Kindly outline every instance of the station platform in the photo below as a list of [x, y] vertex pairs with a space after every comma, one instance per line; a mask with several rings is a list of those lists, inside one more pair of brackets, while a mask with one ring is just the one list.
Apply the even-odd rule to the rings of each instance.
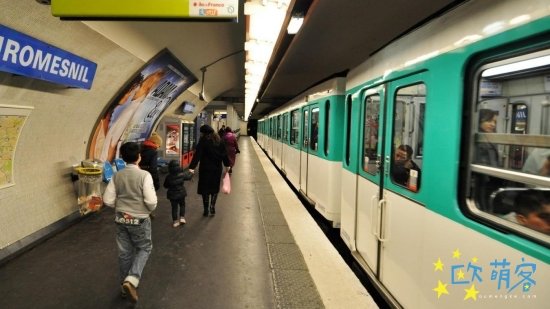
[[[153, 251], [145, 268], [138, 291], [140, 300], [134, 305], [120, 296], [115, 235], [114, 211], [107, 207], [85, 218], [26, 252], [0, 266], [0, 308], [239, 308], [377, 308], [376, 304], [270, 161], [252, 138], [242, 136], [239, 140], [240, 150], [232, 176], [232, 190], [230, 195], [219, 194], [214, 217], [202, 217], [202, 198], [196, 194], [196, 180], [187, 182], [186, 216], [187, 224], [176, 228], [172, 227], [171, 208], [163, 187], [157, 192], [159, 202], [152, 225]], [[161, 185], [165, 175], [161, 174]]]

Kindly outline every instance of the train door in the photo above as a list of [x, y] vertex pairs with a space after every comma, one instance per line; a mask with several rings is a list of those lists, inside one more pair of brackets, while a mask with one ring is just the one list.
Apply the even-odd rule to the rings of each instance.
[[283, 158], [284, 144], [283, 131], [284, 133], [284, 113], [283, 115], [279, 115], [277, 116], [278, 120], [278, 126], [277, 139], [279, 143], [278, 146], [278, 152], [279, 162], [277, 162], [277, 166], [281, 167], [282, 165]]
[[309, 143], [309, 118], [310, 112], [308, 107], [304, 107], [302, 110], [302, 139], [300, 155], [300, 190], [302, 193], [307, 195], [307, 181], [308, 159], [308, 152], [307, 154]]
[[300, 191], [307, 196], [308, 190], [307, 191], [308, 177], [308, 169], [309, 159], [312, 154], [317, 152], [318, 142], [318, 132], [319, 110], [318, 104], [313, 104], [305, 107], [302, 110], [302, 139], [300, 159]]
[[289, 126], [288, 121], [288, 117], [289, 117], [288, 113], [284, 113], [282, 117], [283, 117], [282, 124], [282, 141], [281, 139], [282, 145], [281, 160], [280, 167], [282, 171], [286, 174], [285, 167], [285, 157], [288, 140], [288, 136], [289, 132], [288, 127]]
[[273, 158], [273, 156], [274, 150], [273, 152], [274, 145], [274, 141], [276, 134], [276, 119], [275, 117], [271, 117], [270, 120], [270, 127], [269, 150], [268, 152], [270, 157]]
[[424, 82], [428, 76], [427, 72], [390, 82], [387, 86], [385, 121], [383, 140], [383, 165], [381, 179], [382, 197], [378, 203], [376, 214], [380, 221], [380, 228], [377, 235], [379, 242], [379, 255], [378, 276], [380, 281], [389, 292], [394, 295], [399, 295], [399, 299], [411, 299], [417, 296], [410, 287], [418, 283], [414, 280], [422, 277], [421, 268], [414, 265], [420, 265], [423, 255], [423, 239], [428, 236], [423, 234], [425, 230], [424, 225], [429, 224], [425, 218], [427, 214], [425, 207], [417, 201], [421, 186], [423, 148], [424, 140], [424, 114], [426, 107], [426, 87]]
[[355, 236], [357, 252], [366, 263], [371, 272], [378, 275], [378, 264], [379, 258], [378, 254], [380, 245], [379, 239], [380, 235], [380, 216], [379, 205], [382, 182], [383, 180], [380, 159], [384, 156], [383, 139], [378, 138], [383, 135], [384, 88], [382, 86], [367, 90], [360, 94], [359, 109], [359, 130], [358, 165], [358, 169], [356, 205], [356, 234]]

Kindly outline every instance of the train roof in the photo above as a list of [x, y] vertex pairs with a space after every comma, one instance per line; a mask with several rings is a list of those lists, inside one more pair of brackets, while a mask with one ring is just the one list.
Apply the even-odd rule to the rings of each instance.
[[346, 89], [350, 90], [367, 81], [378, 79], [384, 80], [390, 73], [410, 67], [416, 64], [463, 47], [486, 38], [530, 22], [550, 15], [550, 7], [546, 1], [530, 0], [505, 0], [501, 1], [472, 1], [464, 3], [448, 13], [433, 20], [424, 26], [395, 41], [378, 52], [354, 69], [350, 70], [347, 80]]

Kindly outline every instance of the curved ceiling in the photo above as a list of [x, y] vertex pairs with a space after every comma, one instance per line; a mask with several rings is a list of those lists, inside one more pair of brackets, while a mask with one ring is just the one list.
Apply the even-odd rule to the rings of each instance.
[[[354, 0], [293, 0], [288, 15], [293, 11], [306, 12], [304, 23], [299, 33], [292, 36], [282, 30], [259, 95], [260, 102], [255, 105], [250, 119], [258, 118], [310, 87], [334, 75], [342, 75], [365, 60], [382, 47], [443, 11], [464, 2], [447, 0], [400, 0], [380, 1]], [[246, 20], [243, 14], [244, 0], [239, 0], [239, 22], [183, 21], [85, 21], [86, 24], [141, 59], [147, 61], [162, 49], [167, 48], [200, 80], [189, 89], [197, 95], [200, 91], [202, 75], [201, 68], [207, 66], [204, 83], [206, 101], [215, 106], [231, 103], [242, 117], [244, 111], [244, 67], [245, 55], [243, 51], [246, 34]]]

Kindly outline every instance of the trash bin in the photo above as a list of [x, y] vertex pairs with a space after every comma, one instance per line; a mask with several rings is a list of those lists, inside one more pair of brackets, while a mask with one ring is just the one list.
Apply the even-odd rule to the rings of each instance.
[[81, 215], [84, 215], [99, 210], [102, 205], [101, 185], [103, 172], [100, 166], [94, 167], [77, 167], [76, 170], [78, 174], [78, 203]]

